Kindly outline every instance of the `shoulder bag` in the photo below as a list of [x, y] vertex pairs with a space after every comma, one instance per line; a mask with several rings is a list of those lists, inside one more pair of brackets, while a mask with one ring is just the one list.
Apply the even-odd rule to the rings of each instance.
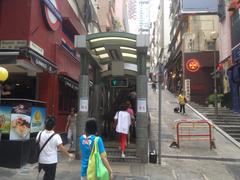
[[48, 142], [55, 134], [54, 132], [46, 141], [43, 145], [44, 146], [40, 147], [40, 142], [42, 131], [41, 131], [37, 140], [36, 141], [33, 145], [30, 159], [30, 163], [34, 163], [38, 162], [39, 156], [41, 152]]
[[107, 169], [103, 163], [99, 152], [98, 141], [99, 141], [99, 137], [96, 137], [94, 141], [94, 144], [92, 149], [91, 152], [89, 159], [87, 173], [87, 179], [90, 180], [109, 180], [109, 174]]

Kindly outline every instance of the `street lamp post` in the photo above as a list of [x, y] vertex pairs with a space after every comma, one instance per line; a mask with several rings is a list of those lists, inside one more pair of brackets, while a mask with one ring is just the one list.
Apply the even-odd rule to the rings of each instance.
[[214, 103], [215, 107], [215, 114], [217, 119], [218, 117], [218, 102], [217, 87], [217, 82], [216, 71], [217, 67], [216, 56], [216, 42], [218, 35], [219, 34], [215, 31], [211, 32], [211, 39], [213, 40], [214, 48], [213, 58], [214, 68], [213, 75], [214, 73], [214, 93], [215, 99]]
[[1, 100], [2, 88], [2, 84], [8, 77], [8, 72], [5, 68], [1, 67], [0, 68], [0, 103], [1, 105]]

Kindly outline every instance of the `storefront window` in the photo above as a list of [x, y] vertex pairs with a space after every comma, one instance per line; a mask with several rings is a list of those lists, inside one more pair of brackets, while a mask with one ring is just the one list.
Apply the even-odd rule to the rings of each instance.
[[4, 82], [3, 87], [2, 98], [18, 98], [29, 99], [33, 100], [36, 99], [36, 81], [35, 77], [29, 77], [25, 75], [15, 74], [11, 74], [7, 81]]
[[77, 90], [74, 89], [66, 85], [67, 84], [63, 81], [59, 80], [59, 111], [69, 112], [72, 106], [73, 107], [77, 107], [77, 96], [78, 98], [77, 94]]

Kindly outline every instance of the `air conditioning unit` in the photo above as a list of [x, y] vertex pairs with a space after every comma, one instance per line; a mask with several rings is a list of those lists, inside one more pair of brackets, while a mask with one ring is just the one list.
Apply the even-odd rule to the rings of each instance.
[[214, 41], [212, 39], [208, 38], [206, 40], [205, 38], [206, 49], [209, 50], [214, 50], [215, 48]]

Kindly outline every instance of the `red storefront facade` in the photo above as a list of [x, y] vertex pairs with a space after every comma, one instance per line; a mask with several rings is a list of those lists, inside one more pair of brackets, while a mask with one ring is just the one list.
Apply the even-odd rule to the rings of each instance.
[[68, 1], [48, 0], [14, 0], [10, 1], [0, 1], [0, 38], [1, 42], [0, 53], [0, 66], [6, 67], [9, 72], [9, 79], [4, 83], [12, 85], [12, 98], [19, 98], [32, 99], [46, 102], [47, 111], [47, 115], [54, 115], [57, 120], [56, 131], [61, 132], [65, 131], [66, 118], [72, 106], [77, 107], [78, 88], [78, 84], [80, 72], [80, 59], [74, 50], [74, 35], [82, 34], [86, 34], [86, 32], [83, 20], [76, 16]]

